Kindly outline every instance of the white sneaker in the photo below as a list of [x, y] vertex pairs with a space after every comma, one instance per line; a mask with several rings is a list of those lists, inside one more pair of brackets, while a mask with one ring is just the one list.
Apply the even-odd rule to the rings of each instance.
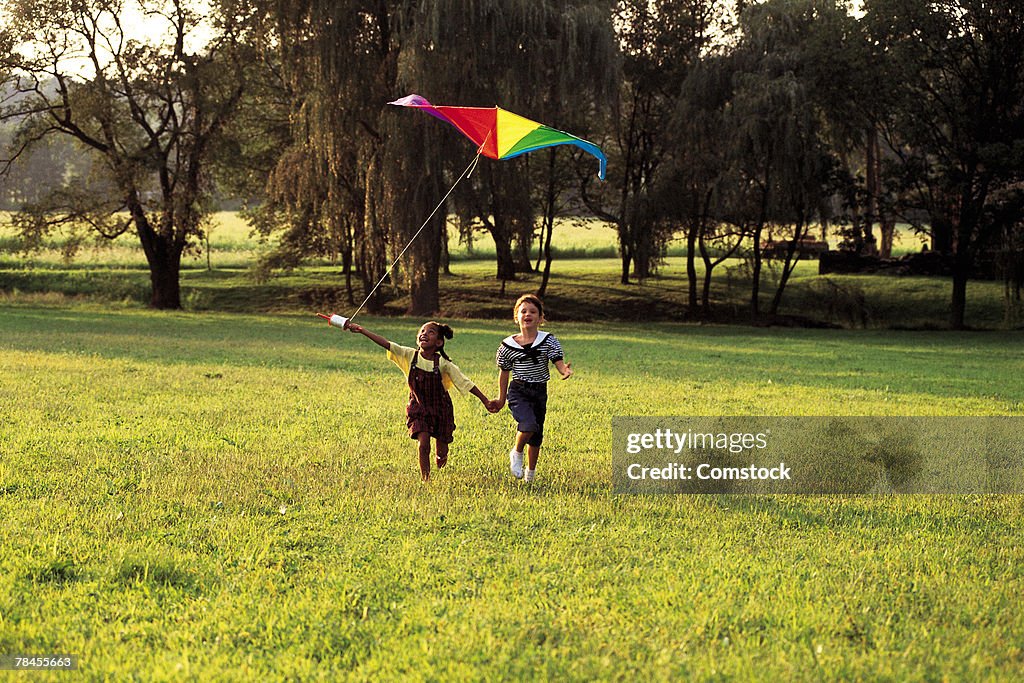
[[521, 479], [523, 476], [523, 453], [512, 449], [509, 454], [511, 472], [516, 479]]
[[525, 469], [524, 481], [528, 483], [534, 481], [535, 477], [535, 469]]

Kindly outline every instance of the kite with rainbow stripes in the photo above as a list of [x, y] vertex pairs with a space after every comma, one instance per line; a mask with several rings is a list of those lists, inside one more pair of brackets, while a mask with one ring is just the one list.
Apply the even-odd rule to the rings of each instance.
[[477, 145], [480, 154], [493, 159], [508, 159], [543, 148], [559, 145], [573, 145], [584, 150], [599, 160], [599, 178], [605, 180], [607, 161], [601, 149], [593, 143], [510, 112], [496, 106], [489, 108], [453, 106], [435, 106], [419, 95], [412, 94], [388, 104], [420, 109], [452, 125]]

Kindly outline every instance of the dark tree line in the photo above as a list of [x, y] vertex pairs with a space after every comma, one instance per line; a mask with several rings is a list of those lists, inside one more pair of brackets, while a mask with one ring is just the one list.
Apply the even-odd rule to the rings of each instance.
[[[161, 49], [143, 47], [118, 23], [119, 1], [95, 0], [69, 5], [48, 0], [5, 0], [2, 7], [14, 20], [0, 35], [1, 73], [19, 96], [5, 101], [3, 118], [19, 125], [11, 158], [54, 133], [70, 136], [94, 155], [91, 167], [110, 191], [87, 202], [66, 188], [29, 203], [19, 219], [26, 234], [45, 232], [61, 220], [83, 221], [108, 234], [134, 229], [151, 262], [155, 307], [178, 307], [177, 266], [183, 249], [195, 248], [211, 193], [216, 186], [257, 199], [249, 216], [258, 229], [278, 237], [280, 246], [266, 267], [288, 266], [315, 255], [337, 259], [349, 301], [362, 300], [476, 152], [451, 129], [415, 112], [389, 110], [383, 103], [414, 91], [437, 103], [502, 107], [597, 141], [609, 155], [609, 180], [597, 182], [591, 164], [566, 148], [503, 162], [483, 160], [430, 222], [371, 309], [403, 289], [410, 294], [410, 314], [437, 310], [440, 272], [446, 268], [447, 219], [453, 216], [464, 240], [490, 239], [497, 253], [495, 276], [504, 282], [536, 268], [551, 273], [550, 236], [557, 216], [589, 213], [610, 221], [618, 233], [622, 284], [651, 277], [661, 265], [668, 241], [681, 233], [687, 242], [688, 316], [711, 316], [710, 274], [728, 259], [743, 258], [750, 289], [749, 314], [755, 320], [778, 311], [803, 238], [824, 229], [843, 231], [847, 251], [888, 255], [896, 220], [913, 223], [954, 263], [950, 324], [964, 326], [967, 284], [981, 261], [994, 255], [1007, 273], [1019, 268], [1024, 147], [1024, 40], [1020, 8], [1009, 0], [867, 0], [857, 15], [835, 0], [771, 0], [759, 3], [707, 0], [433, 0], [215, 2], [206, 18], [179, 1], [145, 0], [143, 6], [162, 7], [183, 38], [202, 18], [212, 39], [199, 49], [175, 39]], [[91, 73], [66, 69], [71, 44], [93, 61]], [[767, 258], [777, 273], [773, 291], [764, 291]], [[44, 48], [30, 55], [17, 46], [30, 38]]]

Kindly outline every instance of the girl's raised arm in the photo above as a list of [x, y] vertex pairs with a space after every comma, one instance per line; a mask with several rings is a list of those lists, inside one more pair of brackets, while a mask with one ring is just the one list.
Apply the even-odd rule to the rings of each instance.
[[390, 349], [391, 342], [385, 338], [368, 330], [361, 326], [352, 322], [349, 322], [346, 327], [350, 332], [362, 334], [370, 339], [380, 346], [385, 349]]

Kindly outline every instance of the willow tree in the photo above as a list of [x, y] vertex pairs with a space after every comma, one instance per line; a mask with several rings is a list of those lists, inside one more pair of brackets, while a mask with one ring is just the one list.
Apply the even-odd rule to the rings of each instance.
[[730, 133], [725, 145], [726, 163], [735, 179], [736, 199], [731, 210], [735, 219], [747, 227], [752, 241], [750, 253], [751, 273], [750, 313], [755, 322], [760, 316], [761, 275], [764, 262], [761, 240], [774, 230], [790, 237], [778, 285], [771, 306], [771, 314], [778, 312], [785, 286], [798, 258], [797, 245], [819, 214], [832, 187], [832, 160], [821, 123], [824, 117], [815, 96], [820, 70], [807, 68], [813, 63], [807, 56], [807, 43], [823, 10], [815, 0], [772, 0], [745, 8], [739, 17], [742, 36], [730, 56], [733, 64], [732, 90], [723, 120]]
[[[279, 3], [274, 10], [281, 38], [282, 63], [287, 82], [296, 95], [293, 106], [293, 142], [270, 177], [262, 224], [267, 227], [280, 220], [286, 226], [282, 248], [294, 260], [313, 254], [341, 254], [346, 275], [359, 274], [370, 311], [379, 308], [386, 299], [373, 288], [443, 194], [445, 150], [429, 148], [436, 134], [413, 117], [402, 119], [383, 105], [403, 89], [398, 82], [401, 61], [415, 57], [407, 47], [420, 20], [411, 3], [311, 2]], [[392, 279], [408, 281], [410, 296], [409, 313], [430, 313], [438, 308], [437, 271], [441, 218], [430, 221]]]
[[[589, 109], [594, 84], [608, 81], [615, 50], [609, 15], [583, 2], [488, 1], [453, 0], [434, 2], [329, 3], [318, 1], [279, 4], [275, 10], [280, 25], [285, 67], [300, 97], [295, 116], [300, 129], [286, 163], [276, 171], [272, 191], [292, 220], [304, 220], [306, 232], [330, 231], [330, 221], [346, 215], [357, 268], [368, 287], [382, 275], [386, 266], [423, 224], [423, 230], [394, 274], [407, 285], [410, 297], [409, 313], [426, 314], [439, 308], [438, 268], [446, 207], [424, 226], [423, 222], [475, 153], [474, 148], [434, 119], [406, 111], [386, 110], [384, 102], [415, 91], [440, 104], [497, 105], [537, 117], [582, 107]], [[533, 233], [532, 218], [519, 201], [532, 185], [515, 175], [524, 173], [525, 162], [502, 162], [502, 167], [479, 172], [456, 198], [466, 212], [497, 226], [492, 232], [500, 255], [499, 272], [504, 272], [516, 234]], [[512, 220], [502, 206], [518, 205]], [[311, 188], [304, 196], [294, 192], [299, 187]], [[548, 117], [544, 123], [561, 124], [561, 119]]]
[[[391, 16], [383, 3], [372, 6], [362, 2], [303, 0], [267, 4], [271, 27], [278, 37], [278, 53], [273, 60], [280, 65], [282, 84], [288, 98], [275, 98], [272, 92], [252, 105], [277, 108], [290, 123], [290, 144], [281, 151], [268, 179], [265, 202], [253, 214], [253, 223], [265, 234], [282, 231], [279, 246], [268, 265], [294, 265], [309, 256], [318, 255], [341, 258], [350, 303], [355, 299], [351, 279], [354, 273], [362, 278], [363, 290], [367, 293], [386, 266], [390, 229], [375, 210], [375, 199], [369, 191], [367, 179], [380, 164], [381, 135], [378, 120], [396, 58], [390, 35]], [[371, 309], [380, 304], [377, 296], [368, 303]]]
[[[434, 3], [426, 39], [442, 49], [427, 54], [417, 82], [427, 82], [452, 102], [463, 102], [480, 106], [498, 106], [584, 137], [593, 137], [608, 117], [618, 81], [618, 48], [607, 3], [560, 0], [469, 3], [464, 0]], [[552, 205], [551, 193], [564, 194], [577, 175], [563, 164], [550, 164], [529, 156], [509, 161], [484, 161], [486, 167], [472, 177], [470, 191], [457, 194], [456, 205], [465, 225], [485, 229], [493, 239], [497, 257], [497, 278], [505, 280], [514, 278], [517, 272], [530, 269], [530, 251], [539, 213], [544, 215]], [[593, 165], [582, 160], [575, 167], [593, 176]], [[559, 149], [560, 158], [572, 157], [572, 151]], [[459, 63], [455, 74], [443, 64]]]
[[[710, 293], [713, 270], [739, 249], [746, 235], [743, 229], [734, 231], [727, 228], [722, 206], [739, 184], [734, 176], [727, 153], [735, 132], [728, 119], [727, 110], [734, 93], [732, 60], [727, 54], [706, 55], [689, 73], [683, 84], [676, 110], [672, 115], [670, 132], [678, 146], [658, 187], [659, 203], [666, 216], [680, 222], [686, 235], [687, 249], [686, 265], [688, 289], [688, 317], [708, 318], [711, 312]], [[703, 284], [698, 286], [697, 256], [704, 262]]]

